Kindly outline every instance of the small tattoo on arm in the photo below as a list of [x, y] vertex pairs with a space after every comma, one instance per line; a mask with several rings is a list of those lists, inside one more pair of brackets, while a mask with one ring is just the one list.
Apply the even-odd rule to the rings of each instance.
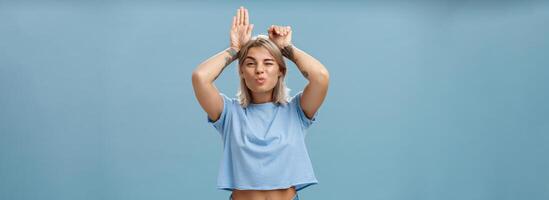
[[213, 79], [216, 80], [224, 69], [230, 64], [237, 58], [238, 53], [235, 49], [231, 48], [227, 49], [229, 50], [224, 50], [230, 54], [230, 56], [226, 56], [225, 59], [225, 63], [219, 74]]
[[237, 58], [238, 53], [235, 49], [231, 48], [227, 49], [229, 50], [225, 50], [231, 55], [229, 57], [225, 57], [226, 62], [225, 65], [226, 66], [228, 65]]
[[[296, 63], [296, 61], [294, 55], [294, 49], [292, 44], [290, 44], [281, 49], [282, 54], [289, 59], [295, 63]], [[306, 78], [308, 78], [309, 75], [307, 71], [301, 70], [302, 75]]]
[[289, 44], [291, 45], [288, 45], [281, 49], [281, 52], [283, 55], [284, 56], [291, 60], [295, 62], [294, 57], [293, 49], [293, 45]]

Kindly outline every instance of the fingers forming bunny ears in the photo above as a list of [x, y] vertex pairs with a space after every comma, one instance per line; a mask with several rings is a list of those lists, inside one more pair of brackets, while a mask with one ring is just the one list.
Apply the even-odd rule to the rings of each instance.
[[289, 26], [283, 26], [271, 25], [271, 27], [267, 30], [270, 32], [274, 31], [275, 34], [276, 32], [276, 34], [284, 36], [289, 34], [290, 32], [291, 34], [291, 27]]
[[249, 23], [249, 17], [248, 10], [245, 8], [241, 6], [237, 11], [236, 16], [233, 17], [233, 24], [234, 26], [241, 25], [248, 25]]

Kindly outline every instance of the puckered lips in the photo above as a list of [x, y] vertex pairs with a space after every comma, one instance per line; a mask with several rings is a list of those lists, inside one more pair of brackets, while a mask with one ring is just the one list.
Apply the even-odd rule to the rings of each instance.
[[260, 85], [264, 84], [266, 81], [266, 77], [259, 76], [261, 77], [256, 77], [255, 80], [256, 83]]

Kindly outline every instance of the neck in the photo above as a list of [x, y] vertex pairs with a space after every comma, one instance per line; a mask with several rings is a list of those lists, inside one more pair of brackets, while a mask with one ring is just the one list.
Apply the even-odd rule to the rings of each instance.
[[263, 103], [272, 102], [273, 93], [272, 95], [273, 90], [265, 92], [257, 93], [252, 92], [252, 103], [257, 104]]

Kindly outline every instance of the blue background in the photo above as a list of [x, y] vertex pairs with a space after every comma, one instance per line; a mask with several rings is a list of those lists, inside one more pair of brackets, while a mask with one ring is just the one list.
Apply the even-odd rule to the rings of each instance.
[[[255, 25], [254, 35], [265, 32], [270, 24], [292, 25], [294, 44], [324, 62], [331, 75], [329, 94], [319, 112], [318, 121], [309, 131], [306, 142], [319, 183], [300, 192], [301, 199], [450, 200], [502, 200], [510, 199], [549, 200], [549, 3], [540, 1], [457, 1], [435, 1], [297, 2], [240, 2], [230, 3], [207, 1], [186, 2], [164, 1], [0, 1], [0, 199], [12, 200], [49, 199], [228, 199], [229, 193], [215, 188], [222, 147], [221, 138], [206, 121], [206, 116], [195, 99], [191, 84], [191, 72], [199, 63], [227, 47], [231, 18], [240, 4], [246, 6]], [[217, 88], [233, 97], [239, 86], [234, 62], [216, 81]], [[306, 81], [291, 63], [287, 80], [292, 95], [303, 89]]]

